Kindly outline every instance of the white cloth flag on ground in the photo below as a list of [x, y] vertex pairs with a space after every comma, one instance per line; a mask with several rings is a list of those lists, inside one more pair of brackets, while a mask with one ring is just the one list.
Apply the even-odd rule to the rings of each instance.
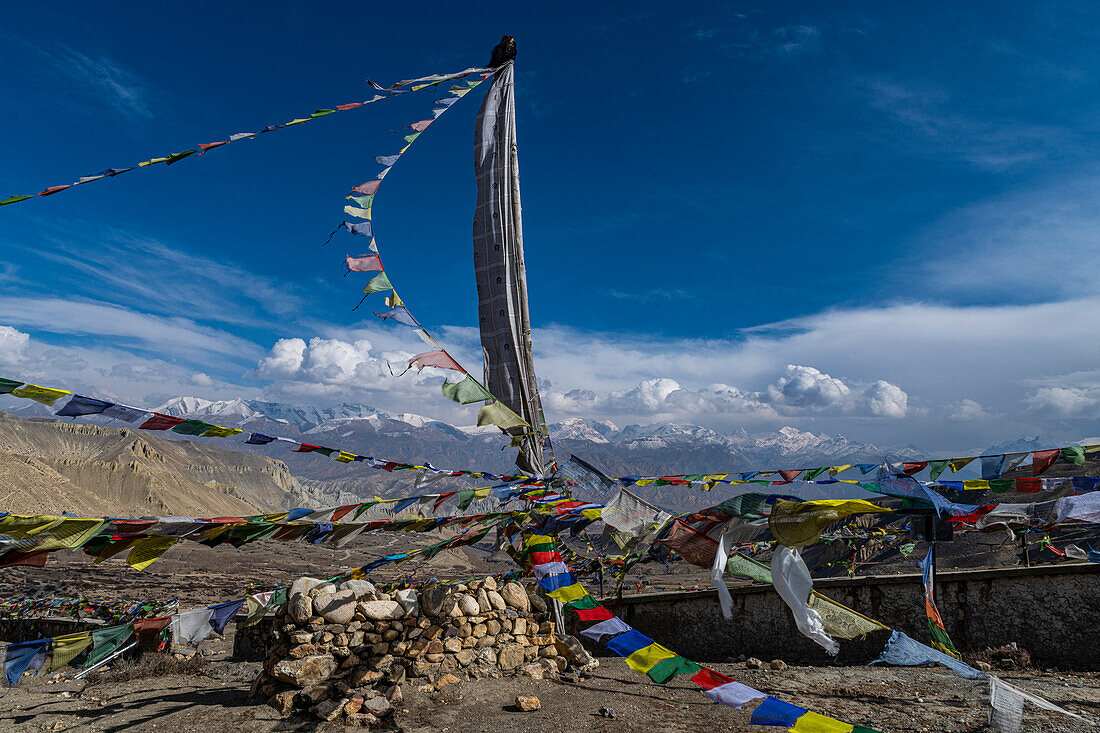
[[828, 654], [835, 656], [839, 651], [839, 644], [825, 631], [823, 621], [817, 612], [809, 608], [807, 604], [812, 588], [812, 578], [797, 549], [779, 545], [773, 553], [771, 568], [774, 588], [791, 610], [797, 627], [800, 632], [824, 648]]
[[211, 625], [212, 609], [207, 608], [188, 611], [171, 616], [171, 629], [174, 641], [178, 645], [194, 647], [207, 638], [213, 630]]
[[761, 692], [736, 681], [732, 681], [705, 691], [705, 695], [715, 701], [740, 710], [744, 704], [753, 700], [768, 697], [765, 693]]
[[1025, 692], [990, 674], [990, 711], [989, 722], [997, 733], [1020, 733], [1022, 726], [1022, 715], [1025, 700], [1043, 709], [1064, 714], [1068, 716], [1083, 720], [1080, 716], [1063, 709], [1043, 699]]

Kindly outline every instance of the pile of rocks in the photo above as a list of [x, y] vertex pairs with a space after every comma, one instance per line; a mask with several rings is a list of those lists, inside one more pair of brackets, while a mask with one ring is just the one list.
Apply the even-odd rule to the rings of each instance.
[[414, 680], [419, 690], [432, 690], [468, 679], [522, 674], [537, 678], [558, 676], [572, 664], [586, 668], [596, 664], [573, 637], [556, 638], [547, 614], [547, 602], [534, 585], [526, 588], [514, 582], [499, 587], [492, 577], [459, 585], [381, 593], [365, 580], [350, 580], [338, 585], [304, 576], [292, 584], [286, 605], [273, 628], [263, 671], [253, 687], [253, 695], [261, 695], [285, 716], [309, 710], [320, 719], [365, 727], [384, 723], [393, 715], [393, 705], [403, 698], [402, 683]]

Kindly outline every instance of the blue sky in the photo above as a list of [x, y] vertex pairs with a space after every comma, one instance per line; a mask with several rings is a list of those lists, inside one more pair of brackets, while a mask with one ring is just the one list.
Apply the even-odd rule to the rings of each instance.
[[[529, 284], [538, 363], [550, 419], [580, 416], [626, 422], [678, 421], [763, 432], [784, 425], [942, 450], [977, 447], [1029, 433], [1063, 441], [1099, 434], [1100, 218], [1099, 11], [1088, 4], [975, 3], [941, 8], [855, 3], [700, 4], [673, 12], [666, 3], [495, 5], [423, 3], [405, 7], [330, 2], [320, 10], [295, 4], [104, 4], [60, 3], [10, 8], [0, 38], [3, 150], [0, 196], [26, 193], [372, 95], [364, 78], [386, 81], [480, 65], [503, 32], [518, 37], [518, 117]], [[5, 374], [152, 405], [167, 396], [252, 397], [319, 403], [349, 400], [471, 424], [474, 411], [453, 407], [437, 394], [442, 372], [391, 379], [384, 365], [421, 350], [409, 330], [376, 322], [365, 307], [352, 313], [363, 276], [342, 277], [341, 257], [362, 248], [349, 234], [319, 246], [342, 217], [343, 195], [379, 170], [372, 158], [400, 147], [391, 131], [428, 115], [433, 97], [421, 92], [195, 156], [0, 210], [0, 366]], [[470, 236], [473, 207], [472, 136], [480, 89], [463, 99], [425, 134], [387, 178], [373, 210], [386, 268], [413, 311], [471, 371], [479, 368]]]

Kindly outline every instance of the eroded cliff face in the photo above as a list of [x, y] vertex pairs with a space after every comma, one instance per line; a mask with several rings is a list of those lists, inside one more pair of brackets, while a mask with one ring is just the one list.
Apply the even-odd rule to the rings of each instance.
[[0, 510], [22, 513], [59, 513], [64, 511], [89, 515], [149, 515], [231, 516], [277, 510], [302, 505], [304, 496], [300, 486], [282, 461], [211, 445], [165, 439], [147, 431], [41, 419], [26, 420], [0, 412]]

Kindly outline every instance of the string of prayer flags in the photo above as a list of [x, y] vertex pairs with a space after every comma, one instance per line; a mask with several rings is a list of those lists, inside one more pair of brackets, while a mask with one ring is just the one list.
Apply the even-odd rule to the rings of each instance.
[[[579, 633], [602, 643], [608, 649], [626, 660], [631, 669], [646, 675], [657, 684], [664, 684], [679, 674], [692, 674], [691, 680], [705, 691], [708, 697], [723, 704], [740, 709], [744, 703], [760, 698], [773, 699], [722, 674], [702, 666], [675, 653], [628, 625], [597, 602], [582, 588], [582, 594], [565, 603], [562, 609], [576, 615], [581, 623], [592, 623]], [[562, 574], [549, 571], [543, 566], [552, 566], [555, 571], [563, 567], [565, 575], [573, 576], [557, 551], [557, 542], [553, 536], [524, 533], [522, 537], [523, 554], [531, 559], [532, 573], [542, 581]], [[814, 713], [799, 731], [842, 731], [846, 733], [870, 730], [850, 725]], [[800, 718], [811, 714], [806, 709], [798, 708], [800, 714], [790, 722], [792, 726]], [[842, 727], [819, 727], [823, 724], [838, 725]], [[613, 634], [605, 643], [602, 638]]]
[[437, 75], [439, 80], [421, 86], [415, 85], [418, 80], [397, 84], [385, 89], [371, 82], [373, 88], [389, 92], [384, 95], [375, 95], [370, 99], [337, 105], [331, 108], [321, 108], [306, 116], [295, 118], [285, 123], [265, 126], [257, 132], [243, 132], [233, 134], [222, 140], [199, 144], [192, 148], [147, 160], [130, 167], [107, 169], [96, 174], [82, 176], [73, 183], [47, 187], [36, 195], [14, 195], [0, 200], [0, 207], [40, 197], [50, 196], [78, 185], [82, 185], [105, 178], [111, 178], [124, 173], [162, 163], [170, 166], [194, 154], [203, 155], [210, 151], [240, 140], [251, 140], [261, 135], [290, 127], [336, 113], [354, 109], [403, 94], [410, 90], [399, 90], [399, 87], [414, 84], [412, 91], [451, 80], [457, 80], [478, 72], [492, 70], [468, 69], [454, 74]]

